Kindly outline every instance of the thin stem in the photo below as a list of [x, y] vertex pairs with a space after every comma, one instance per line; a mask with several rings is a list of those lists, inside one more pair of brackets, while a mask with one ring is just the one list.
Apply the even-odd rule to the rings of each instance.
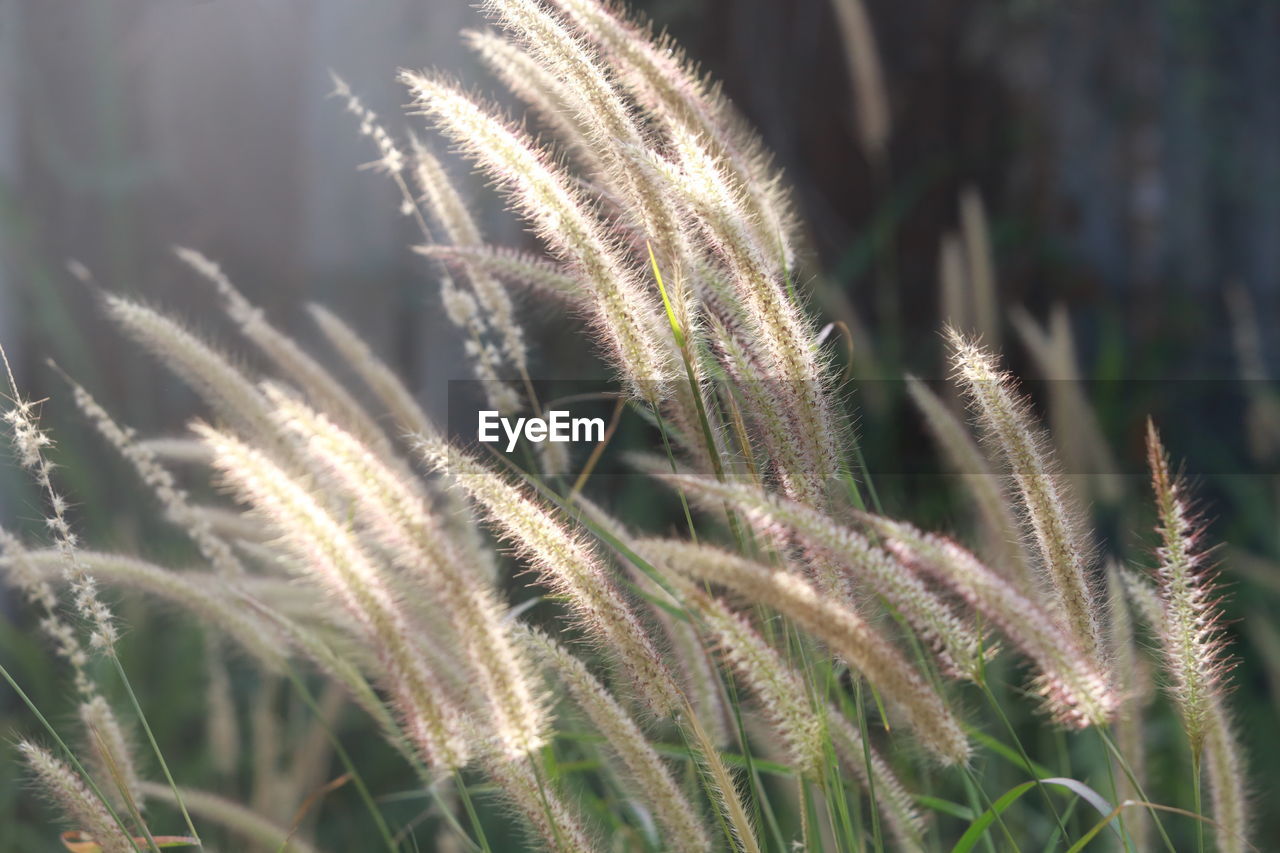
[[[1113, 763], [1109, 757], [1105, 757], [1106, 768], [1110, 785], [1110, 791], [1112, 800], [1119, 801], [1119, 787], [1116, 777]], [[1134, 849], [1134, 843], [1128, 828], [1124, 820], [1123, 813], [1117, 815], [1121, 837], [1127, 851]]]
[[142, 707], [119, 658], [115, 653], [111, 651], [108, 655], [113, 662], [151, 748], [156, 757], [166, 781], [174, 795], [175, 802], [186, 823], [190, 835], [197, 840], [198, 845], [203, 846], [199, 839], [199, 835], [188, 812], [184, 801], [152, 731]]
[[[1202, 788], [1201, 757], [1198, 750], [1193, 750], [1192, 759], [1193, 781], [1193, 796], [1194, 810], [1197, 816], [1203, 816], [1202, 799]], [[1204, 824], [1203, 820], [1196, 820], [1197, 853], [1204, 853]]]
[[[673, 449], [670, 443], [657, 403], [650, 402], [651, 407], [662, 438], [664, 449], [671, 466], [672, 473], [679, 473]], [[683, 490], [678, 490], [678, 494], [692, 541], [696, 543], [698, 539], [689, 504]]]
[[131, 837], [131, 833], [96, 783], [52, 725], [4, 666], [0, 663], [0, 676], [6, 681], [53, 739], [73, 767], [100, 801], [116, 824], [126, 835]]
[[[966, 785], [971, 801], [976, 798], [977, 804], [974, 808], [975, 814], [980, 814], [984, 811], [992, 811], [995, 816], [996, 822], [1004, 833], [1010, 845], [1009, 850], [1021, 850], [1003, 819], [1003, 813], [994, 809], [994, 805], [969, 766], [962, 765], [961, 769], [964, 775]], [[982, 835], [986, 841], [990, 853], [995, 853], [994, 843], [987, 832]]]
[[814, 846], [810, 838], [811, 830], [811, 823], [816, 822], [816, 815], [811, 818], [811, 814], [814, 810], [809, 782], [801, 775], [797, 780], [798, 790], [798, 798], [800, 802], [801, 834], [804, 849], [808, 850]]
[[868, 796], [871, 807], [870, 811], [872, 824], [873, 835], [878, 853], [884, 853], [884, 844], [880, 822], [870, 741], [863, 701], [863, 682], [862, 678], [857, 678], [855, 689], [855, 702], [863, 749], [863, 758], [865, 767]]
[[159, 853], [159, 847], [133, 796], [125, 780], [121, 769], [114, 755], [96, 727], [89, 726], [88, 734], [93, 738], [102, 759], [106, 764], [110, 775], [128, 810], [130, 815], [145, 837], [149, 848], [155, 853]]
[[581, 471], [572, 486], [569, 496], [570, 502], [574, 501], [583, 489], [617, 430], [626, 402], [626, 397], [619, 396], [617, 400], [609, 423], [601, 440], [593, 448]]
[[[710, 778], [710, 771], [694, 755], [695, 748], [689, 739], [688, 734], [684, 726], [677, 725], [676, 730], [681, 739], [687, 758], [692, 764], [694, 771], [708, 798], [714, 803], [717, 798], [713, 782]], [[728, 844], [730, 850], [736, 849], [733, 832], [727, 821], [725, 814], [725, 810], [716, 806], [713, 810], [722, 833]]]
[[[1150, 799], [1146, 794], [1136, 776], [1120, 751], [1103, 728], [1099, 726], [1097, 730], [1100, 738], [1115, 757], [1135, 791], [1144, 803], [1150, 803]], [[1152, 805], [1147, 805], [1148, 810], [1162, 838], [1169, 853], [1178, 853], [1175, 848], [1157, 813], [1157, 809]]]
[[454, 776], [461, 801], [477, 838], [480, 848], [486, 853], [492, 853], [490, 846], [468, 790], [461, 777], [461, 771], [455, 771]]
[[372, 795], [346, 749], [326, 721], [314, 697], [301, 678], [293, 669], [289, 668], [287, 673], [295, 689], [323, 728], [331, 745], [345, 769], [351, 776], [352, 782], [374, 821], [380, 834], [390, 853], [397, 853], [399, 848], [388, 825], [376, 804]]
[[720, 779], [716, 782], [729, 790], [722, 790], [721, 802], [730, 820], [737, 828], [743, 850], [747, 853], [761, 853], [750, 822], [741, 807], [741, 803], [733, 786], [733, 781], [724, 765], [718, 752], [703, 728], [692, 708], [686, 701], [684, 712], [680, 717], [680, 722], [686, 723], [708, 765], [708, 771]]
[[[770, 802], [763, 788], [763, 784], [751, 753], [744, 721], [741, 712], [741, 704], [738, 698], [736, 687], [731, 677], [729, 681], [730, 703], [733, 712], [738, 739], [741, 746], [743, 758], [752, 784], [753, 804], [757, 821], [763, 820], [769, 827], [779, 850], [786, 850], [786, 845]], [[691, 705], [687, 708], [687, 713], [694, 713]]]
[[987, 684], [981, 682], [979, 686], [988, 699], [1010, 735], [1027, 769], [1053, 815], [1058, 829], [1064, 838], [1068, 837], [1064, 822], [1052, 800], [1047, 790], [1041, 782], [1039, 775], [1032, 770], [1032, 761], [1006, 714]]
[[[653, 273], [659, 289], [669, 323], [681, 354], [691, 395], [694, 401], [700, 427], [715, 477], [720, 482], [725, 482], [723, 465], [710, 423], [701, 388], [695, 374], [693, 353], [688, 339], [676, 315], [667, 293], [661, 271], [651, 245], [646, 243]], [[745, 543], [737, 514], [731, 507], [725, 507], [731, 529], [741, 550], [745, 551]]]
[[547, 817], [547, 821], [552, 831], [557, 851], [565, 848], [564, 841], [547, 795], [541, 773], [533, 754], [529, 752], [528, 757], [530, 769], [536, 783], [542, 804]]

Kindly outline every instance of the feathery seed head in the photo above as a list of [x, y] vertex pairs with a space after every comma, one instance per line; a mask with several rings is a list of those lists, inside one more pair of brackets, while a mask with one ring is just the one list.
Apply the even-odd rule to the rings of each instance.
[[527, 759], [506, 760], [485, 752], [481, 757], [482, 768], [529, 823], [547, 847], [559, 853], [595, 853], [599, 847], [579, 812], [542, 779], [535, 764]]
[[671, 714], [684, 705], [677, 683], [653, 644], [646, 629], [619, 590], [597, 550], [531, 496], [467, 454], [438, 439], [424, 439], [418, 448], [424, 460], [459, 486], [528, 561], [537, 568], [544, 583], [565, 597], [568, 606], [584, 627], [631, 676], [642, 698], [659, 714]]
[[313, 403], [347, 428], [356, 431], [362, 439], [385, 455], [390, 454], [390, 446], [384, 433], [349, 392], [327, 370], [292, 339], [267, 321], [262, 310], [245, 298], [216, 263], [193, 249], [175, 248], [176, 255], [216, 288], [224, 301], [228, 315], [237, 325], [243, 335], [274, 363], [287, 379], [306, 392]]
[[904, 853], [921, 853], [925, 848], [923, 838], [926, 822], [916, 806], [915, 800], [879, 752], [864, 741], [860, 731], [835, 708], [829, 706], [825, 720], [833, 748], [844, 763], [868, 790], [874, 790], [876, 801], [891, 833]]
[[202, 516], [191, 507], [187, 492], [180, 487], [170, 471], [163, 466], [151, 448], [137, 440], [134, 430], [119, 425], [111, 417], [83, 387], [71, 380], [73, 396], [78, 408], [98, 431], [134, 468], [142, 480], [156, 495], [170, 520], [185, 531], [214, 568], [227, 575], [241, 574], [245, 570], [228, 543], [214, 532], [207, 517]]
[[[279, 672], [283, 663], [283, 657], [274, 638], [260, 622], [237, 605], [225, 575], [207, 573], [174, 571], [137, 558], [93, 551], [81, 551], [79, 557], [85, 568], [106, 585], [146, 592], [192, 613], [211, 626], [226, 633], [238, 643], [269, 672]], [[23, 563], [30, 574], [44, 582], [60, 573], [60, 554], [56, 549], [24, 552], [21, 556], [7, 552], [0, 562], [7, 568]]]
[[301, 441], [314, 465], [350, 499], [357, 521], [403, 570], [425, 578], [436, 607], [451, 623], [460, 640], [467, 664], [474, 670], [502, 752], [511, 759], [536, 749], [545, 741], [546, 714], [541, 697], [527, 677], [524, 656], [514, 643], [499, 602], [478, 576], [466, 570], [466, 558], [425, 504], [421, 496], [351, 435], [308, 407], [269, 386], [265, 392], [275, 407], [281, 428]]
[[1090, 558], [1091, 550], [1079, 526], [1078, 511], [1056, 469], [1052, 455], [1029, 410], [1029, 403], [1018, 395], [1013, 378], [999, 369], [992, 355], [954, 329], [948, 329], [957, 379], [968, 397], [988, 440], [1003, 458], [1017, 488], [1029, 528], [1037, 546], [1043, 571], [1047, 574], [1053, 587], [1055, 609], [1061, 613], [1078, 648], [1101, 663], [1099, 599]]
[[838, 474], [841, 456], [839, 441], [841, 427], [831, 407], [829, 380], [812, 325], [788, 294], [784, 283], [770, 268], [768, 247], [757, 243], [746, 224], [752, 219], [741, 203], [742, 194], [732, 184], [721, 163], [704, 146], [701, 139], [683, 133], [674, 140], [680, 159], [680, 170], [669, 182], [701, 222], [708, 243], [724, 258], [736, 296], [743, 309], [750, 333], [749, 342], [763, 373], [777, 397], [774, 404], [791, 421], [791, 435], [800, 455], [799, 470], [786, 473], [801, 485], [793, 497], [815, 506], [826, 505], [825, 489]]
[[525, 642], [554, 667], [559, 679], [566, 687], [626, 768], [630, 780], [664, 830], [666, 844], [670, 849], [687, 853], [705, 853], [711, 849], [711, 842], [696, 811], [636, 722], [580, 660], [559, 643], [534, 628], [523, 632]]
[[766, 716], [783, 740], [790, 761], [796, 769], [814, 779], [821, 779], [825, 758], [826, 729], [808, 698], [809, 689], [798, 674], [786, 664], [779, 653], [765, 641], [745, 617], [734, 612], [723, 602], [683, 578], [675, 578], [676, 583], [684, 600], [703, 621], [722, 658], [752, 691]]
[[258, 437], [272, 436], [272, 431], [267, 404], [250, 379], [226, 358], [170, 317], [136, 302], [110, 294], [104, 297], [107, 313], [127, 334], [144, 347], [162, 364], [189, 385], [216, 412], [247, 435]]
[[1117, 560], [1113, 559], [1107, 563], [1107, 580], [1109, 619], [1107, 637], [1110, 657], [1113, 662], [1113, 674], [1114, 688], [1119, 698], [1121, 725], [1131, 725], [1136, 736], [1141, 723], [1137, 713], [1150, 702], [1154, 691], [1152, 672], [1145, 655], [1139, 654], [1134, 609], [1126, 592], [1123, 576], [1124, 569]]
[[789, 197], [761, 144], [716, 85], [706, 80], [671, 39], [653, 37], [646, 27], [636, 24], [597, 0], [553, 0], [555, 4], [581, 32], [608, 54], [612, 71], [670, 140], [683, 133], [700, 137], [713, 156], [723, 164], [731, 183], [742, 193], [744, 208], [758, 244], [770, 248], [770, 269], [779, 278], [794, 270], [798, 226]]
[[95, 796], [77, 773], [47, 750], [27, 740], [18, 742], [18, 750], [32, 771], [39, 786], [61, 810], [66, 819], [92, 838], [104, 853], [136, 853], [137, 849], [133, 841], [111, 815], [100, 799]]
[[981, 196], [975, 188], [970, 186], [961, 194], [960, 207], [961, 223], [964, 242], [964, 253], [967, 264], [966, 276], [971, 295], [973, 310], [972, 318], [977, 332], [992, 346], [998, 348], [1000, 343], [999, 309], [991, 242], [986, 212]]
[[753, 527], [760, 522], [792, 532], [808, 546], [816, 571], [826, 573], [819, 580], [826, 594], [841, 594], [845, 571], [855, 580], [864, 582], [896, 608], [923, 640], [935, 648], [944, 667], [951, 674], [973, 679], [978, 678], [983, 667], [983, 655], [978, 637], [940, 598], [890, 556], [859, 533], [833, 522], [824, 514], [791, 500], [778, 498], [756, 487], [686, 475], [662, 474], [659, 478], [708, 505], [726, 504], [753, 519]]
[[464, 735], [461, 711], [435, 689], [437, 678], [413, 640], [414, 634], [384, 577], [353, 535], [328, 512], [306, 488], [259, 451], [230, 436], [198, 423], [194, 431], [215, 451], [215, 467], [233, 491], [274, 526], [288, 549], [302, 562], [305, 573], [336, 597], [360, 627], [363, 637], [379, 658], [407, 734], [428, 763], [448, 770], [465, 765], [471, 747]]
[[379, 160], [366, 164], [361, 168], [372, 168], [397, 177], [403, 172], [406, 164], [406, 158], [384, 126], [379, 123], [377, 114], [366, 106], [352, 91], [347, 83], [331, 71], [330, 75], [335, 87], [330, 96], [344, 100], [346, 109], [360, 120], [360, 132], [373, 140], [381, 155]]
[[1222, 826], [1218, 834], [1219, 850], [1241, 853], [1247, 848], [1248, 820], [1245, 787], [1246, 774], [1240, 747], [1225, 704], [1225, 676], [1231, 666], [1221, 628], [1222, 614], [1206, 549], [1202, 545], [1203, 525], [1189, 505], [1184, 481], [1170, 471], [1169, 459], [1152, 421], [1148, 420], [1147, 443], [1161, 544], [1156, 550], [1159, 561], [1156, 576], [1160, 607], [1155, 629], [1161, 643], [1170, 692], [1177, 705], [1198, 767], [1203, 766], [1208, 778], [1215, 820]]
[[399, 378], [344, 321], [323, 306], [313, 303], [307, 307], [313, 319], [326, 338], [390, 411], [400, 429], [407, 433], [426, 435], [435, 433], [434, 426]]
[[1158, 518], [1161, 544], [1157, 549], [1158, 566], [1156, 574], [1162, 613], [1158, 631], [1165, 653], [1171, 691], [1181, 713], [1193, 750], [1200, 751], [1215, 695], [1221, 691], [1223, 677], [1230, 667], [1221, 630], [1221, 613], [1215, 591], [1208, 551], [1202, 546], [1203, 526], [1187, 500], [1185, 483], [1170, 471], [1169, 459], [1153, 423], [1148, 420], [1147, 449]]
[[988, 563], [1014, 584], [1027, 597], [1037, 601], [1042, 599], [1037, 578], [1033, 575], [1006, 490], [963, 423], [929, 387], [914, 376], [907, 376], [907, 389], [913, 401], [923, 414], [929, 431], [950, 465], [963, 479], [966, 490], [972, 498], [985, 533], [986, 546], [990, 553]]
[[[632, 219], [644, 238], [670, 266], [694, 266], [694, 250], [682, 225], [682, 214], [673, 202], [674, 190], [661, 168], [654, 168], [652, 160], [660, 157], [651, 147], [649, 139], [637, 115], [615, 87], [606, 68], [591, 46], [534, 0], [489, 0], [486, 9], [525, 43], [532, 58], [554, 77], [563, 80], [556, 93], [563, 101], [561, 110], [574, 116], [593, 150], [599, 152], [605, 171], [602, 180], [622, 197], [621, 217]], [[679, 321], [692, 332], [694, 313], [690, 290], [678, 276], [669, 288], [669, 297]]]
[[1081, 651], [1072, 637], [1061, 629], [1055, 619], [962, 547], [947, 538], [921, 531], [908, 524], [865, 513], [856, 513], [858, 520], [885, 540], [887, 546], [908, 570], [927, 574], [948, 587], [1002, 631], [1011, 642], [1038, 667], [1037, 687], [1050, 714], [1061, 724], [1074, 727], [1107, 724], [1119, 704], [1105, 674], [1098, 669], [1092, 658]]
[[517, 250], [494, 246], [464, 247], [441, 245], [414, 246], [414, 251], [426, 257], [442, 262], [451, 269], [462, 271], [473, 268], [479, 269], [516, 287], [527, 290], [577, 311], [584, 306], [584, 292], [582, 283], [560, 265], [541, 256], [524, 253]]
[[[465, 203], [437, 158], [416, 136], [411, 136], [414, 175], [427, 207], [441, 224], [450, 243], [456, 246], [479, 247], [483, 242], [479, 229]], [[527, 370], [527, 349], [522, 329], [515, 318], [511, 299], [502, 283], [481, 267], [466, 267], [465, 272], [474, 292], [478, 307], [484, 309], [467, 316], [465, 320], [454, 319], [455, 324], [464, 329], [473, 328], [482, 336], [495, 335], [500, 341], [503, 358], [519, 371]]]
[[42, 571], [39, 563], [16, 536], [0, 526], [0, 565], [7, 577], [23, 594], [29, 602], [38, 606], [42, 614], [37, 624], [53, 644], [55, 653], [71, 666], [76, 689], [84, 698], [96, 695], [97, 688], [87, 672], [89, 657], [76, 630], [63, 617], [59, 609], [59, 600], [48, 577], [64, 573], [65, 560], [60, 550], [53, 551], [52, 569], [46, 573]]
[[599, 152], [589, 140], [590, 134], [577, 114], [564, 106], [572, 101], [569, 81], [553, 73], [517, 44], [492, 31], [466, 31], [463, 38], [485, 66], [515, 95], [531, 107], [541, 121], [546, 124], [588, 175], [600, 176], [605, 174], [606, 168]]
[[1158, 634], [1164, 621], [1163, 607], [1158, 589], [1151, 581], [1136, 571], [1127, 567], [1121, 567], [1119, 574], [1127, 598], [1134, 611], [1151, 632]]
[[1249, 843], [1249, 806], [1247, 794], [1247, 765], [1239, 738], [1232, 726], [1229, 713], [1220, 692], [1212, 697], [1203, 732], [1204, 764], [1215, 819], [1221, 827], [1217, 834], [1218, 849], [1224, 853], [1240, 853], [1257, 849]]
[[801, 629], [827, 644], [836, 655], [862, 674], [888, 700], [900, 709], [916, 736], [941, 760], [951, 765], [967, 761], [971, 748], [950, 708], [899, 650], [853, 609], [824, 595], [815, 587], [799, 577], [764, 566], [721, 549], [675, 541], [650, 539], [641, 542], [642, 551], [673, 571], [706, 582], [724, 585], [756, 604], [768, 606], [794, 621]]
[[132, 745], [114, 712], [105, 699], [100, 696], [95, 696], [79, 705], [79, 717], [87, 735], [91, 766], [104, 791], [118, 810], [124, 810], [129, 800], [141, 810], [145, 800], [132, 752]]
[[[526, 353], [521, 329], [514, 321], [509, 300], [499, 284], [481, 273], [470, 276], [472, 285], [490, 314], [463, 310], [456, 299], [449, 302], [450, 291], [455, 289], [449, 274], [443, 272], [440, 277], [446, 298], [446, 307], [450, 318], [468, 332], [477, 347], [493, 328], [501, 335], [507, 356], [523, 373]], [[427, 203], [452, 241], [471, 244], [479, 243], [479, 232], [460, 197], [453, 188], [441, 166], [416, 137], [411, 136], [412, 171]], [[367, 110], [335, 75], [336, 95], [347, 99], [349, 111], [361, 118], [361, 132], [373, 139], [382, 156], [377, 162], [366, 165], [387, 173], [402, 194], [401, 213], [415, 219], [424, 238], [432, 240], [430, 229], [404, 175], [407, 163], [405, 156], [371, 111]], [[485, 350], [485, 358], [476, 359], [475, 369], [491, 398], [491, 404], [502, 411], [514, 411], [519, 405], [516, 394], [499, 375], [499, 359]]]
[[[52, 438], [41, 428], [36, 406], [21, 396], [5, 353], [0, 348], [0, 360], [4, 366], [12, 393], [6, 398], [12, 403], [2, 417], [9, 429], [11, 442], [20, 464], [30, 472], [47, 504], [45, 524], [55, 544], [75, 610], [88, 627], [90, 648], [113, 654], [119, 631], [109, 608], [98, 596], [96, 582], [86, 570], [79, 556], [79, 542], [67, 516], [68, 502], [56, 489], [52, 475], [56, 465], [48, 458], [47, 451], [53, 444]], [[74, 631], [56, 611], [56, 599], [44, 584], [38, 583], [25, 587], [28, 597], [41, 603], [44, 608], [43, 626], [72, 667], [77, 688], [86, 697], [93, 695], [95, 689], [85, 669], [87, 658]], [[16, 538], [0, 528], [0, 549], [22, 561], [25, 550]], [[29, 579], [29, 572], [20, 566], [16, 578], [21, 582]]]
[[875, 165], [882, 164], [891, 130], [891, 119], [887, 94], [875, 39], [870, 20], [862, 0], [835, 0], [833, 4], [842, 36], [850, 81], [855, 94], [855, 106], [859, 136], [864, 156]]
[[659, 400], [674, 376], [674, 350], [653, 298], [593, 211], [590, 204], [532, 140], [455, 87], [419, 73], [403, 72], [402, 77], [421, 109], [489, 175], [512, 193], [514, 204], [562, 259], [571, 263], [591, 292], [595, 322], [600, 326], [632, 391], [645, 400]]

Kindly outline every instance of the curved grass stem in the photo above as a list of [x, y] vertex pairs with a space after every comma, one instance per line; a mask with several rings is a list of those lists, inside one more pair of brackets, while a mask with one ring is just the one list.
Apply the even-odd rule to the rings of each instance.
[[109, 656], [121, 680], [149, 744], [156, 757], [166, 781], [174, 796], [175, 803], [183, 817], [191, 837], [197, 839], [197, 844], [203, 846], [175, 781], [149, 724], [136, 694], [118, 656], [113, 651]]

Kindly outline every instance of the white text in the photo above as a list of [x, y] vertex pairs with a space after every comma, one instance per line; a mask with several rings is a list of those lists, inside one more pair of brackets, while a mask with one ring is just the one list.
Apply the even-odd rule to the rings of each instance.
[[503, 434], [507, 440], [506, 452], [513, 452], [522, 434], [529, 442], [538, 443], [549, 441], [554, 443], [575, 442], [603, 442], [605, 427], [604, 418], [572, 418], [567, 410], [549, 410], [544, 418], [504, 418], [496, 410], [480, 410], [478, 420], [478, 440], [483, 443], [495, 443], [501, 441]]

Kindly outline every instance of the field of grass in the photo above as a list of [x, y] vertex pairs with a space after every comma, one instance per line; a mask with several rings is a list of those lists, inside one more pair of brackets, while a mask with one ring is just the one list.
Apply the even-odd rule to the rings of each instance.
[[[14, 475], [0, 535], [5, 610], [0, 621], [0, 850], [485, 851], [1239, 851], [1272, 849], [1280, 821], [1268, 812], [1280, 697], [1276, 449], [1280, 447], [1280, 397], [1266, 376], [1261, 327], [1240, 296], [1232, 330], [1240, 382], [1132, 379], [1122, 365], [1154, 363], [1096, 317], [1097, 358], [1084, 355], [1065, 309], [1040, 320], [1002, 298], [991, 222], [975, 190], [958, 199], [960, 230], [942, 243], [937, 298], [944, 323], [928, 354], [903, 353], [890, 324], [866, 321], [816, 268], [787, 185], [742, 117], [678, 46], [598, 0], [488, 0], [466, 43], [529, 113], [515, 118], [443, 72], [402, 71], [412, 135], [373, 111], [338, 77], [334, 96], [372, 148], [371, 170], [395, 187], [444, 311], [465, 343], [467, 377], [452, 384], [448, 418], [433, 419], [378, 346], [320, 304], [300, 304], [325, 346], [303, 347], [196, 249], [175, 252], [239, 337], [207, 335], [202, 324], [128, 296], [78, 264], [69, 268], [117, 330], [200, 397], [200, 416], [157, 437], [130, 428], [130, 413], [51, 365], [58, 392], [36, 401], [8, 369], [3, 410]], [[861, 3], [837, 2], [868, 163], [882, 156], [891, 118]], [[476, 412], [535, 418], [556, 408], [602, 416], [600, 442], [478, 444]], [[540, 249], [493, 246], [460, 191], [449, 151], [479, 170]], [[946, 378], [913, 376], [926, 364], [945, 365]], [[880, 268], [876, 287], [893, 292], [893, 270]]]

